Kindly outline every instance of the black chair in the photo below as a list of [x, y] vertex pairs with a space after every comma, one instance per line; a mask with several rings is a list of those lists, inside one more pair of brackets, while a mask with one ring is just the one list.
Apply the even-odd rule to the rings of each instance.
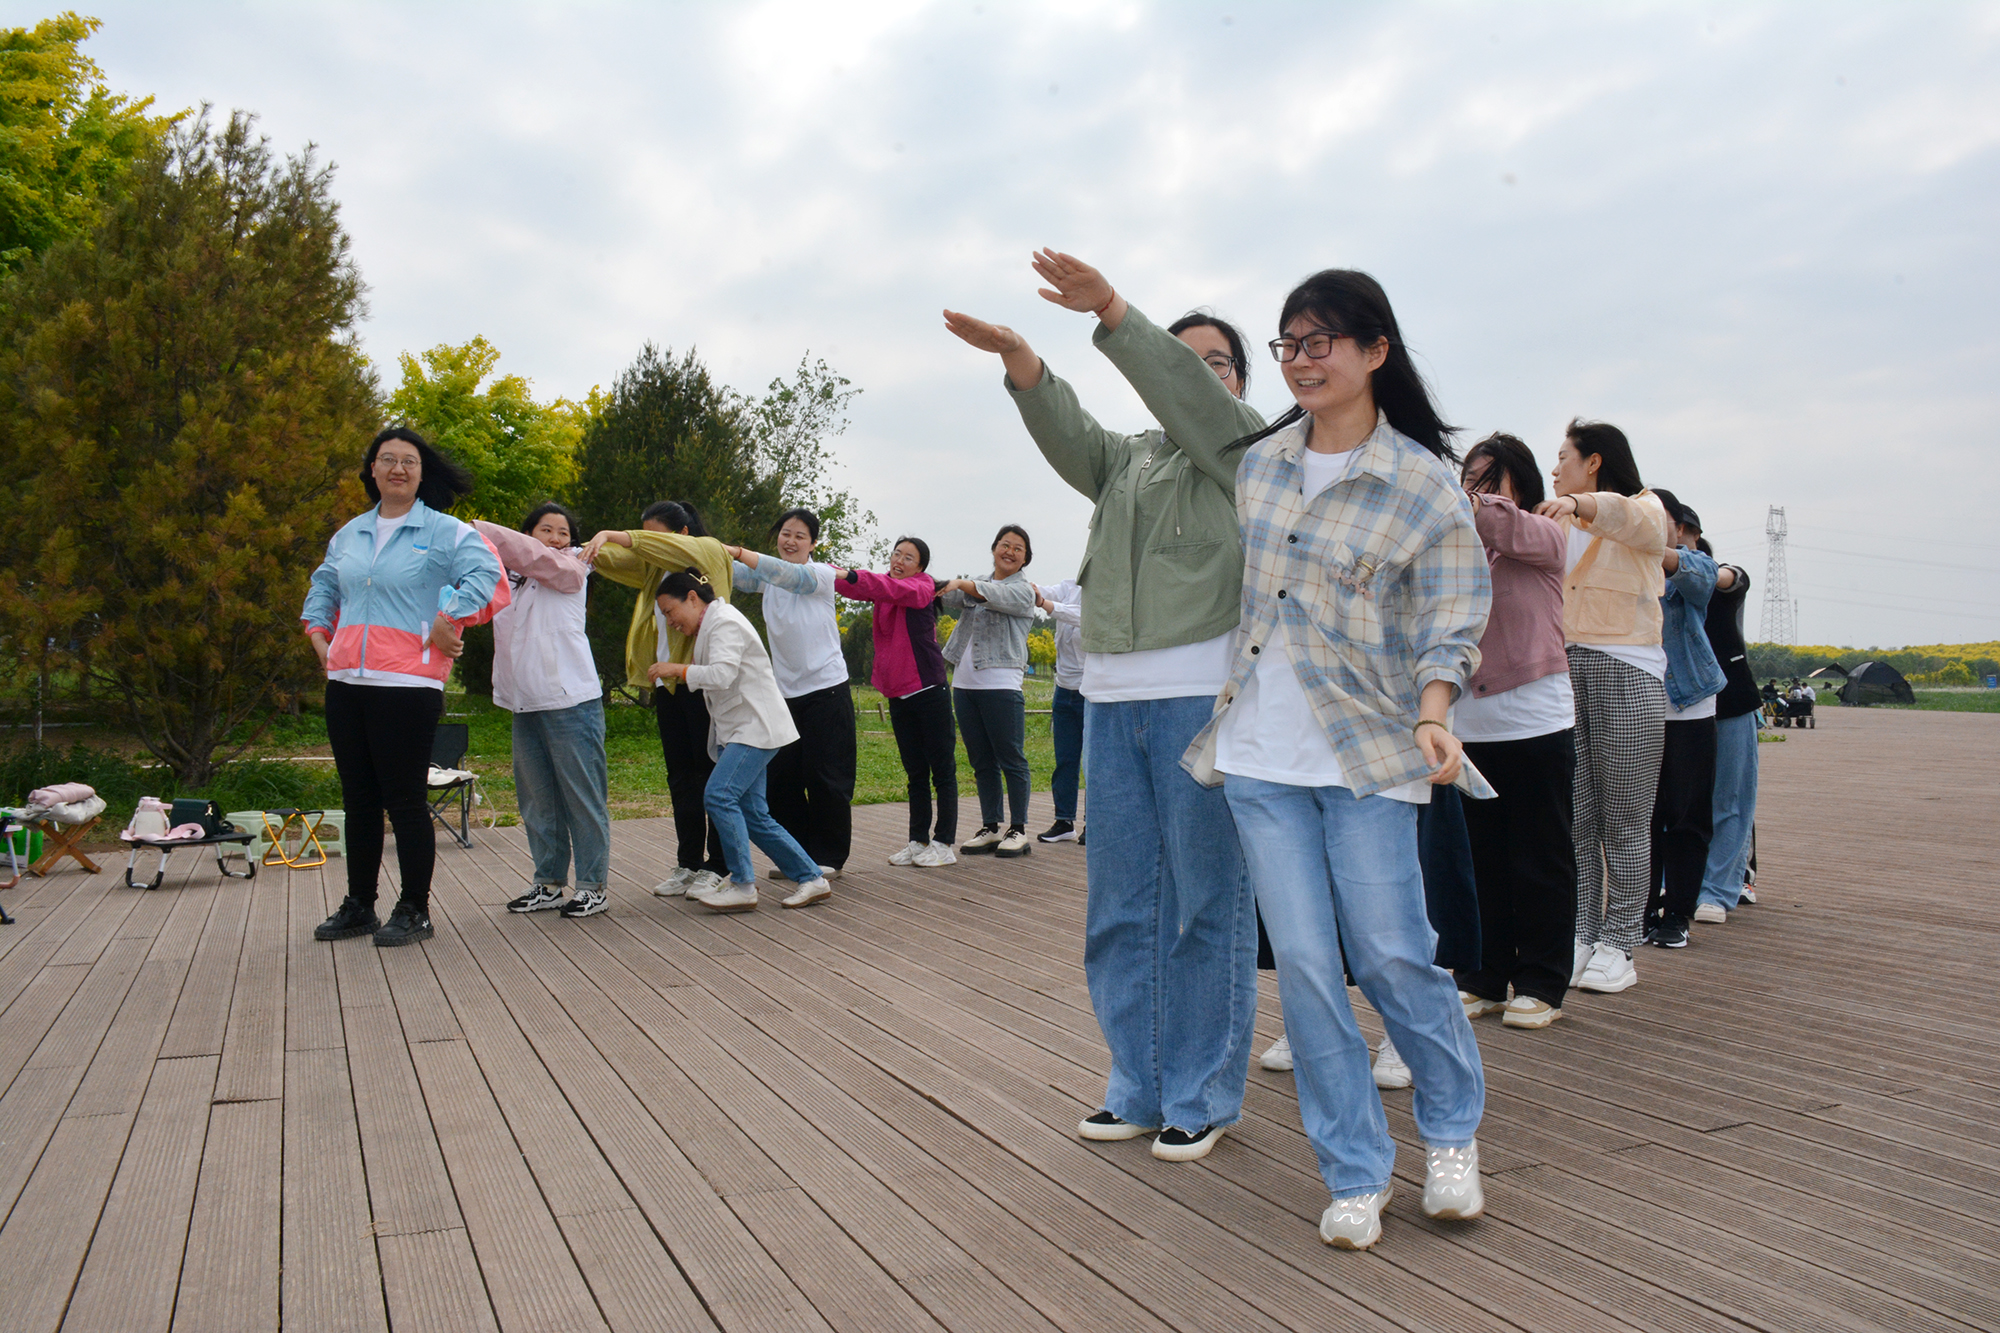
[[[469, 822], [475, 778], [465, 777], [443, 785], [426, 784], [432, 816], [461, 847], [470, 849]], [[469, 723], [441, 723], [437, 726], [430, 762], [433, 767], [444, 769], [459, 769], [469, 747]], [[449, 808], [456, 801], [458, 822], [455, 829], [449, 817]]]

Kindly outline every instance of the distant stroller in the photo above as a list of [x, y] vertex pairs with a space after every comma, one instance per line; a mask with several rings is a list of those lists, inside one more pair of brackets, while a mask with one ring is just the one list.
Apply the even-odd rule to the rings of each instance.
[[1808, 686], [1796, 685], [1783, 697], [1771, 701], [1773, 724], [1778, 727], [1816, 728], [1814, 691]]

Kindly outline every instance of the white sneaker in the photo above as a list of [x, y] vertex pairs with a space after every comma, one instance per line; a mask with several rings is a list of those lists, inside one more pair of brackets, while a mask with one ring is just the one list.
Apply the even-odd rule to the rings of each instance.
[[1591, 960], [1577, 984], [1580, 989], [1600, 993], [1619, 993], [1636, 985], [1638, 979], [1636, 969], [1630, 956], [1619, 949], [1600, 941], [1594, 948]]
[[1757, 904], [1757, 895], [1754, 886], [1746, 883], [1739, 891], [1739, 905], [1746, 904], [1753, 905]]
[[1322, 1216], [1319, 1229], [1322, 1240], [1329, 1245], [1343, 1249], [1364, 1250], [1379, 1240], [1381, 1233], [1380, 1215], [1393, 1196], [1393, 1184], [1380, 1191], [1334, 1199]]
[[693, 878], [697, 872], [684, 867], [677, 867], [667, 879], [655, 885], [651, 891], [655, 895], [665, 897], [678, 897], [686, 893]]
[[781, 900], [781, 906], [787, 908], [800, 908], [827, 898], [831, 893], [831, 884], [822, 876], [799, 884], [795, 892]]
[[1503, 1001], [1489, 1000], [1461, 989], [1458, 993], [1466, 1018], [1472, 1020], [1492, 1014], [1501, 1013], [1507, 1008]]
[[893, 866], [904, 867], [914, 865], [916, 857], [924, 851], [927, 845], [923, 842], [912, 840], [904, 847], [889, 857], [887, 862]]
[[1593, 945], [1577, 938], [1574, 946], [1573, 967], [1570, 984], [1573, 988], [1579, 984], [1593, 955]]
[[721, 889], [728, 883], [722, 876], [706, 869], [691, 872], [685, 892], [686, 898], [691, 901], [701, 901], [711, 894]]
[[960, 849], [965, 854], [990, 854], [1000, 845], [1003, 835], [998, 825], [983, 825], [972, 837], [961, 844]]
[[921, 868], [932, 868], [956, 864], [958, 857], [950, 845], [941, 842], [933, 841], [915, 855], [911, 864]]
[[1479, 1177], [1477, 1142], [1462, 1148], [1427, 1148], [1427, 1177], [1421, 1208], [1428, 1217], [1448, 1220], [1467, 1220], [1478, 1217], [1483, 1211], [1483, 1193]]
[[1704, 902], [1697, 905], [1693, 914], [1693, 920], [1698, 923], [1723, 924], [1728, 921], [1728, 911], [1716, 903]]
[[993, 849], [993, 854], [1000, 858], [1011, 858], [1029, 855], [1032, 850], [1032, 844], [1024, 829], [1017, 827], [1010, 827]]
[[1281, 1072], [1294, 1070], [1294, 1060], [1287, 1036], [1281, 1034], [1277, 1041], [1261, 1055], [1259, 1061], [1260, 1067], [1268, 1071]]
[[730, 881], [721, 888], [705, 894], [698, 900], [702, 905], [720, 913], [754, 910], [758, 905], [758, 893], [754, 884], [739, 884]]
[[844, 868], [821, 865], [817, 867], [821, 878], [832, 880], [842, 878]]
[[1390, 1038], [1385, 1035], [1380, 1045], [1372, 1070], [1373, 1081], [1379, 1089], [1398, 1089], [1411, 1087], [1412, 1081], [1411, 1071], [1394, 1047]]

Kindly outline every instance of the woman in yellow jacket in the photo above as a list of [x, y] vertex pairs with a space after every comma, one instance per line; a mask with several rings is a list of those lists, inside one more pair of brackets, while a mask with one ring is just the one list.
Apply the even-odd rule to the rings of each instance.
[[731, 586], [731, 558], [721, 542], [708, 535], [692, 502], [660, 501], [644, 510], [640, 530], [598, 532], [582, 553], [598, 573], [638, 591], [626, 643], [627, 685], [652, 689], [678, 842], [678, 868], [652, 892], [668, 897], [720, 887], [728, 873], [723, 840], [705, 811], [704, 790], [715, 764], [708, 754], [709, 712], [701, 693], [672, 678], [655, 683], [648, 672], [656, 662], [689, 663], [694, 641], [666, 620], [655, 605], [656, 591], [667, 572], [697, 568], [719, 596], [726, 600]]
[[1574, 838], [1578, 876], [1574, 986], [1607, 994], [1631, 988], [1638, 981], [1631, 954], [1640, 943], [1651, 872], [1650, 824], [1660, 767], [1667, 702], [1661, 628], [1662, 561], [1671, 530], [1663, 504], [1645, 489], [1625, 434], [1607, 423], [1571, 421], [1553, 473], [1555, 497], [1535, 509], [1564, 527], [1568, 543], [1564, 593], [1564, 625], [1575, 704]]

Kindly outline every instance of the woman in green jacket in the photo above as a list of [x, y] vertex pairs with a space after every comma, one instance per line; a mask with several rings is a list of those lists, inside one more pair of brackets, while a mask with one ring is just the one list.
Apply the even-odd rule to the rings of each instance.
[[1094, 1008], [1113, 1060], [1103, 1107], [1078, 1126], [1085, 1139], [1120, 1140], [1158, 1133], [1152, 1153], [1169, 1161], [1199, 1158], [1241, 1113], [1257, 1001], [1255, 916], [1233, 821], [1220, 792], [1202, 787], [1179, 767], [1180, 753], [1207, 722], [1231, 665], [1242, 596], [1243, 552], [1233, 495], [1240, 439], [1262, 428], [1262, 417], [1241, 400], [1246, 370], [1242, 339], [1233, 327], [1210, 315], [1192, 313], [1163, 331], [1121, 298], [1095, 268], [1047, 250], [1033, 260], [1048, 300], [1099, 319], [1092, 341], [1122, 373], [1163, 427], [1125, 436], [1101, 427], [1015, 331], [947, 310], [947, 327], [968, 344], [1002, 357], [1006, 386], [1036, 444], [1061, 477], [1096, 505], [1081, 570], [1090, 806], [1085, 964]]
[[708, 754], [709, 714], [701, 693], [672, 678], [655, 684], [648, 672], [655, 662], [689, 663], [694, 641], [671, 625], [655, 606], [655, 594], [666, 573], [697, 568], [720, 598], [727, 599], [731, 586], [731, 558], [722, 543], [707, 534], [691, 502], [658, 501], [646, 508], [639, 530], [601, 530], [582, 552], [596, 572], [639, 591], [625, 644], [628, 686], [651, 689], [668, 777], [678, 845], [676, 870], [652, 890], [662, 896], [699, 895], [723, 886], [728, 870], [722, 838], [705, 811], [704, 788], [715, 764]]

